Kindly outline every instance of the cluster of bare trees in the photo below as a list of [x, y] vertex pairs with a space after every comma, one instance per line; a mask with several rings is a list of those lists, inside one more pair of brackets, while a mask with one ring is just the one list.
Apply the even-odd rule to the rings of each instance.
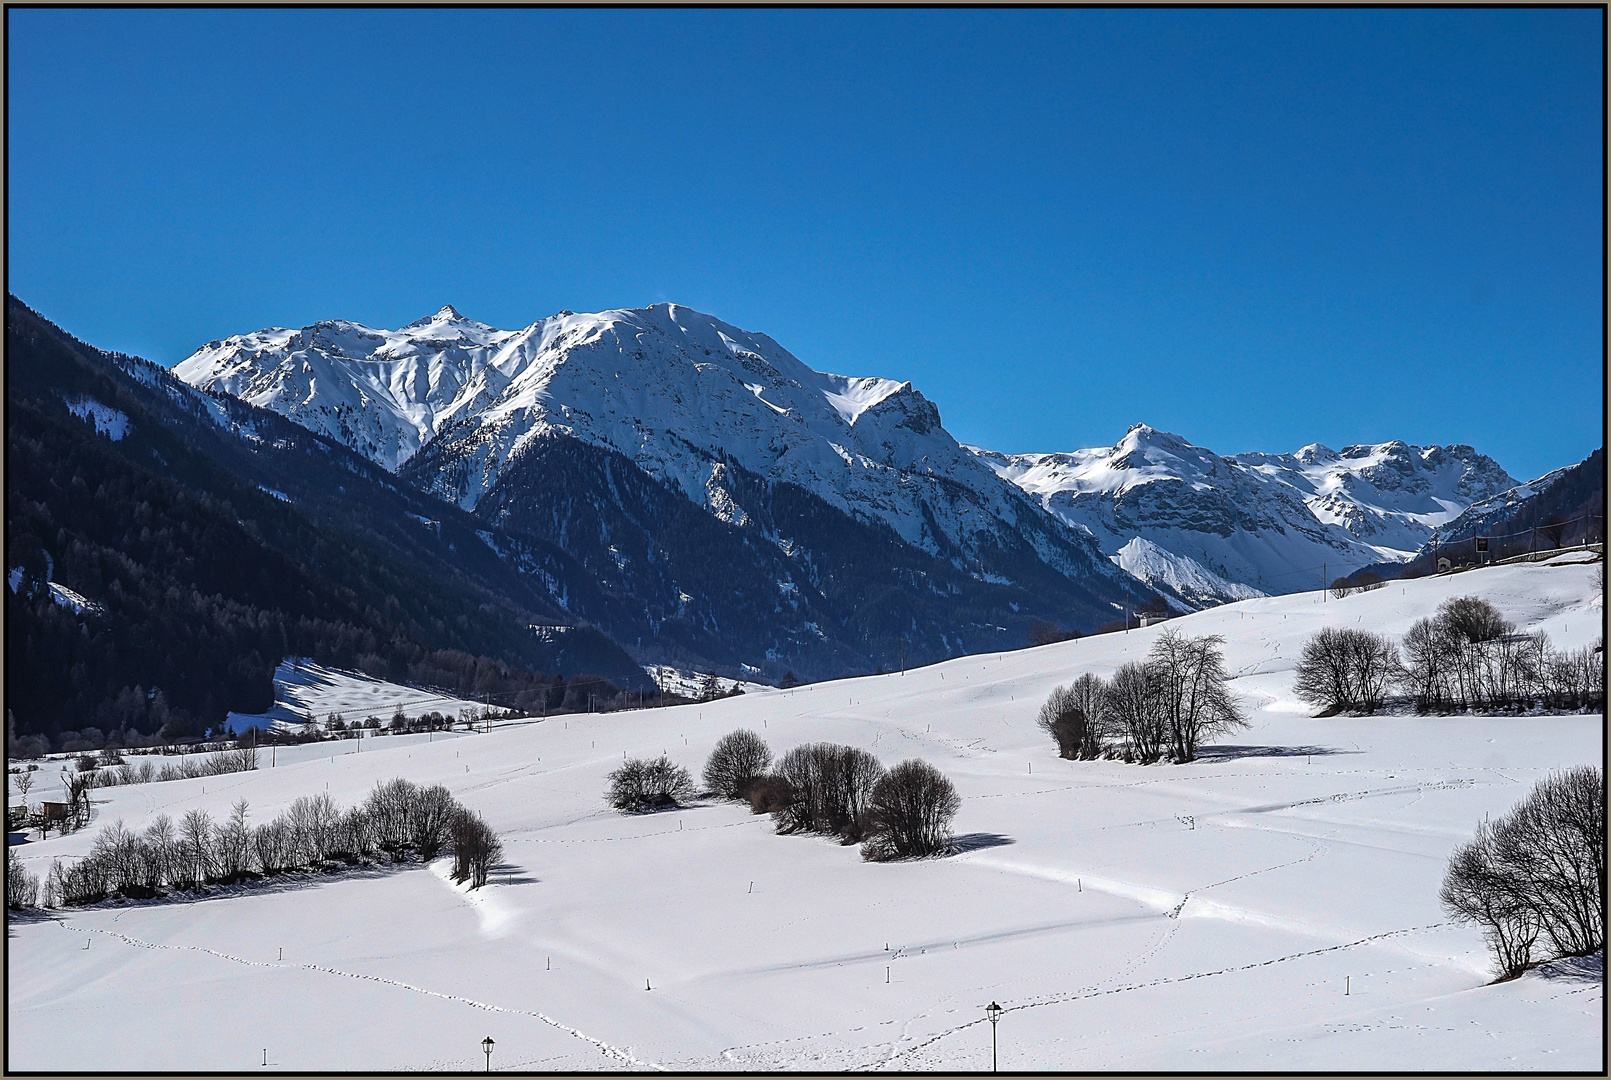
[[1606, 874], [1605, 789], [1600, 769], [1584, 767], [1546, 777], [1507, 817], [1479, 824], [1475, 839], [1453, 852], [1440, 895], [1443, 905], [1456, 918], [1482, 928], [1501, 978], [1513, 977], [1538, 960], [1587, 955], [1603, 948]]
[[1592, 647], [1568, 653], [1555, 650], [1544, 633], [1522, 634], [1488, 602], [1474, 596], [1448, 599], [1433, 616], [1418, 620], [1403, 637], [1402, 650], [1386, 637], [1361, 630], [1328, 628], [1308, 639], [1296, 669], [1295, 690], [1303, 700], [1329, 713], [1344, 711], [1375, 712], [1380, 706], [1395, 686], [1422, 712], [1461, 711], [1474, 708], [1497, 710], [1533, 705], [1560, 710], [1596, 709], [1604, 706], [1604, 669], [1600, 656]]
[[258, 751], [249, 746], [203, 756], [192, 755], [181, 758], [178, 763], [166, 762], [159, 764], [147, 758], [136, 763], [125, 761], [116, 765], [99, 767], [88, 773], [93, 787], [108, 787], [196, 778], [255, 770], [258, 766]]
[[886, 771], [876, 757], [861, 748], [822, 742], [793, 747], [770, 771], [771, 751], [755, 732], [739, 730], [717, 742], [703, 774], [712, 792], [724, 798], [747, 801], [755, 813], [770, 813], [779, 833], [807, 832], [836, 836], [845, 844], [861, 842], [863, 858], [874, 861], [935, 855], [949, 848], [951, 822], [961, 804], [953, 784], [929, 763], [913, 759]]
[[1220, 636], [1189, 637], [1169, 628], [1158, 637], [1145, 660], [1126, 663], [1108, 681], [1087, 672], [1070, 685], [1055, 688], [1043, 706], [1037, 723], [1056, 740], [1061, 756], [1077, 760], [1113, 756], [1149, 764], [1166, 758], [1178, 762], [1192, 761], [1204, 740], [1247, 726], [1247, 720], [1229, 689]]
[[25, 910], [36, 906], [39, 889], [39, 881], [24, 865], [15, 848], [8, 848], [8, 855], [6, 875], [6, 907], [11, 910]]
[[616, 809], [628, 813], [641, 813], [677, 807], [692, 799], [695, 793], [694, 783], [688, 771], [663, 755], [655, 759], [629, 759], [606, 777], [611, 782], [606, 795], [607, 802]]
[[87, 855], [66, 866], [55, 860], [37, 895], [43, 906], [72, 906], [96, 902], [113, 894], [142, 899], [156, 897], [171, 889], [194, 889], [213, 884], [231, 884], [300, 869], [321, 869], [369, 863], [384, 855], [392, 862], [432, 859], [450, 849], [454, 859], [453, 879], [479, 887], [502, 854], [501, 842], [481, 818], [461, 805], [440, 785], [421, 787], [401, 778], [378, 784], [363, 803], [342, 811], [327, 793], [298, 798], [283, 814], [261, 825], [251, 826], [248, 802], [240, 799], [221, 823], [200, 807], [187, 812], [178, 822], [161, 813], [138, 833], [117, 820], [97, 834]]

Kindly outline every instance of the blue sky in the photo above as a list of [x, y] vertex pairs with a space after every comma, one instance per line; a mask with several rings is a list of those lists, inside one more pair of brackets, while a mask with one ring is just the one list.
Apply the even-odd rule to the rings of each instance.
[[90, 343], [172, 364], [213, 337], [339, 317], [392, 328], [452, 303], [474, 319], [515, 328], [562, 309], [593, 310], [674, 300], [768, 335], [820, 370], [912, 379], [959, 439], [1015, 452], [1109, 444], [1140, 420], [1224, 453], [1381, 441], [1474, 444], [1522, 479], [1580, 459], [1602, 442], [1602, 12], [1530, 11], [100, 11], [10, 10], [8, 287], [26, 302]]

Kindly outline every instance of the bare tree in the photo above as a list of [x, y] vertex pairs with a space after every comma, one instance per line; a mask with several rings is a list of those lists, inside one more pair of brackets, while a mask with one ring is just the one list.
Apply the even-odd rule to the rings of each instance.
[[178, 852], [184, 883], [190, 885], [200, 885], [210, 880], [214, 869], [213, 823], [209, 814], [201, 808], [195, 808], [186, 813], [179, 826]]
[[1132, 661], [1121, 666], [1113, 675], [1106, 698], [1110, 714], [1126, 741], [1126, 758], [1147, 764], [1160, 760], [1168, 737], [1168, 727], [1162, 705], [1162, 691], [1153, 666], [1139, 661]]
[[708, 788], [722, 798], [739, 799], [754, 780], [765, 775], [772, 759], [771, 752], [759, 735], [750, 730], [740, 729], [726, 735], [715, 745], [703, 771], [703, 778]]
[[1116, 734], [1107, 703], [1108, 684], [1098, 676], [1085, 672], [1071, 684], [1070, 689], [1074, 706], [1084, 714], [1086, 721], [1083, 740], [1079, 749], [1079, 756], [1083, 759], [1094, 759], [1102, 754], [1105, 742]]
[[1348, 709], [1372, 712], [1379, 708], [1393, 679], [1398, 676], [1399, 666], [1396, 647], [1384, 636], [1351, 628], [1325, 627], [1307, 640], [1295, 670], [1294, 689], [1300, 698], [1329, 714]]
[[1475, 923], [1481, 928], [1502, 978], [1516, 976], [1528, 966], [1540, 930], [1536, 919], [1496, 854], [1491, 824], [1484, 822], [1478, 825], [1476, 836], [1471, 842], [1457, 849], [1451, 858], [1440, 893], [1442, 905], [1457, 920]]
[[960, 807], [960, 799], [953, 784], [933, 766], [921, 760], [910, 760], [896, 765], [874, 786], [864, 829], [867, 836], [862, 848], [863, 858], [874, 861], [927, 856], [943, 852], [949, 844], [951, 822]]
[[252, 857], [252, 831], [247, 823], [249, 808], [247, 800], [242, 798], [233, 805], [229, 819], [215, 830], [214, 849], [218, 874], [221, 879], [227, 881], [236, 879], [250, 868]]
[[1551, 549], [1560, 549], [1569, 521], [1563, 515], [1555, 514], [1545, 519], [1538, 527]]
[[440, 785], [433, 785], [416, 791], [411, 819], [412, 842], [421, 859], [428, 861], [435, 858], [450, 841], [452, 819], [456, 804], [448, 790]]
[[1221, 648], [1225, 638], [1217, 635], [1190, 638], [1171, 629], [1161, 633], [1149, 653], [1148, 666], [1155, 670], [1154, 679], [1167, 729], [1173, 759], [1179, 762], [1194, 761], [1197, 747], [1206, 739], [1247, 727], [1248, 721], [1227, 687], [1229, 677]]

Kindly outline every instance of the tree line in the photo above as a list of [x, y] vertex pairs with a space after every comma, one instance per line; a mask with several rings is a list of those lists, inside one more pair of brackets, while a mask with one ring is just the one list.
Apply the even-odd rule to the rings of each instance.
[[1199, 747], [1206, 739], [1249, 726], [1243, 710], [1228, 688], [1229, 675], [1225, 667], [1222, 635], [1190, 637], [1168, 628], [1159, 635], [1145, 659], [1124, 664], [1108, 679], [1086, 672], [1069, 685], [1055, 687], [1040, 710], [1036, 723], [1056, 741], [1061, 758], [1086, 760], [1108, 756], [1146, 765], [1166, 759], [1176, 762], [1194, 761]]
[[1301, 699], [1326, 713], [1378, 711], [1395, 688], [1421, 713], [1538, 707], [1561, 711], [1593, 711], [1604, 707], [1604, 653], [1599, 645], [1569, 652], [1556, 650], [1543, 630], [1523, 635], [1487, 601], [1469, 595], [1446, 600], [1433, 615], [1416, 621], [1398, 644], [1383, 634], [1351, 628], [1324, 628], [1307, 640], [1295, 670], [1294, 689]]
[[[863, 858], [873, 862], [941, 854], [950, 846], [950, 824], [961, 804], [954, 785], [932, 765], [920, 760], [906, 761], [886, 770], [873, 754], [859, 748], [823, 742], [796, 746], [774, 764], [771, 750], [756, 732], [741, 729], [724, 736], [714, 747], [702, 774], [708, 790], [718, 798], [749, 803], [752, 812], [771, 814], [779, 834], [806, 832], [837, 837], [844, 844], [860, 843]], [[695, 784], [687, 770], [663, 756], [654, 760], [630, 759], [609, 775], [608, 803], [620, 811], [638, 813], [682, 805], [695, 796]]]
[[256, 827], [249, 823], [249, 804], [243, 799], [235, 803], [227, 820], [215, 821], [205, 809], [192, 809], [177, 822], [165, 814], [156, 815], [143, 831], [131, 830], [119, 819], [97, 833], [88, 854], [67, 865], [56, 859], [42, 882], [29, 873], [12, 850], [7, 879], [8, 907], [65, 907], [94, 903], [115, 896], [138, 899], [268, 878], [292, 871], [330, 870], [379, 862], [431, 861], [447, 850], [453, 857], [452, 879], [479, 889], [502, 854], [501, 841], [479, 815], [459, 804], [442, 785], [422, 787], [400, 778], [379, 784], [362, 803], [342, 811], [327, 793], [300, 797], [282, 814]]

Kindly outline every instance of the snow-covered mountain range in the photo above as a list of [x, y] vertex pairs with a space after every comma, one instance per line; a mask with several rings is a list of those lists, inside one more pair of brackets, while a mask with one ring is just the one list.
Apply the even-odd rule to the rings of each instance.
[[466, 319], [451, 307], [394, 332], [338, 320], [296, 330], [275, 328], [209, 343], [175, 368], [176, 375], [199, 388], [229, 392], [337, 439], [390, 469], [402, 468], [428, 442], [440, 467], [421, 486], [472, 511], [522, 453], [543, 438], [558, 435], [617, 452], [723, 520], [742, 525], [748, 515], [723, 480], [725, 465], [735, 464], [770, 481], [796, 484], [857, 519], [885, 523], [905, 542], [970, 568], [984, 581], [1007, 576], [991, 562], [991, 552], [1026, 544], [1040, 560], [1068, 578], [1113, 586], [1118, 576], [1084, 533], [1068, 530], [951, 437], [942, 427], [938, 409], [908, 382], [817, 373], [771, 339], [672, 303], [585, 315], [563, 312], [517, 331], [503, 331]]
[[1434, 529], [1456, 518], [1469, 504], [1499, 493], [1515, 483], [1496, 462], [1465, 445], [1414, 447], [1398, 441], [1333, 450], [1315, 443], [1288, 454], [1246, 453], [1224, 457], [1175, 435], [1137, 423], [1114, 446], [1060, 453], [1008, 455], [972, 447], [975, 454], [1074, 528], [1089, 530], [1107, 554], [1145, 581], [1178, 582], [1200, 601], [1240, 599], [1244, 588], [1279, 593], [1319, 587], [1323, 580], [1372, 564], [1410, 558]]
[[474, 512], [492, 492], [498, 515], [508, 514], [512, 469], [533, 447], [559, 437], [619, 455], [722, 521], [744, 528], [756, 513], [732, 483], [735, 468], [774, 484], [793, 484], [857, 520], [887, 526], [904, 542], [947, 561], [980, 581], [1029, 585], [1037, 564], [1113, 603], [1135, 579], [1186, 607], [1307, 588], [1365, 565], [1410, 557], [1436, 528], [1516, 483], [1497, 463], [1466, 446], [1413, 447], [1399, 441], [1334, 450], [1315, 444], [1289, 454], [1218, 455], [1171, 434], [1136, 424], [1115, 446], [1061, 453], [1010, 455], [961, 445], [944, 430], [937, 408], [908, 382], [818, 373], [771, 339], [675, 304], [588, 314], [563, 312], [512, 332], [468, 320], [451, 307], [395, 331], [337, 320], [297, 329], [273, 328], [209, 343], [174, 369], [192, 386], [234, 394], [338, 440], [440, 497]]

